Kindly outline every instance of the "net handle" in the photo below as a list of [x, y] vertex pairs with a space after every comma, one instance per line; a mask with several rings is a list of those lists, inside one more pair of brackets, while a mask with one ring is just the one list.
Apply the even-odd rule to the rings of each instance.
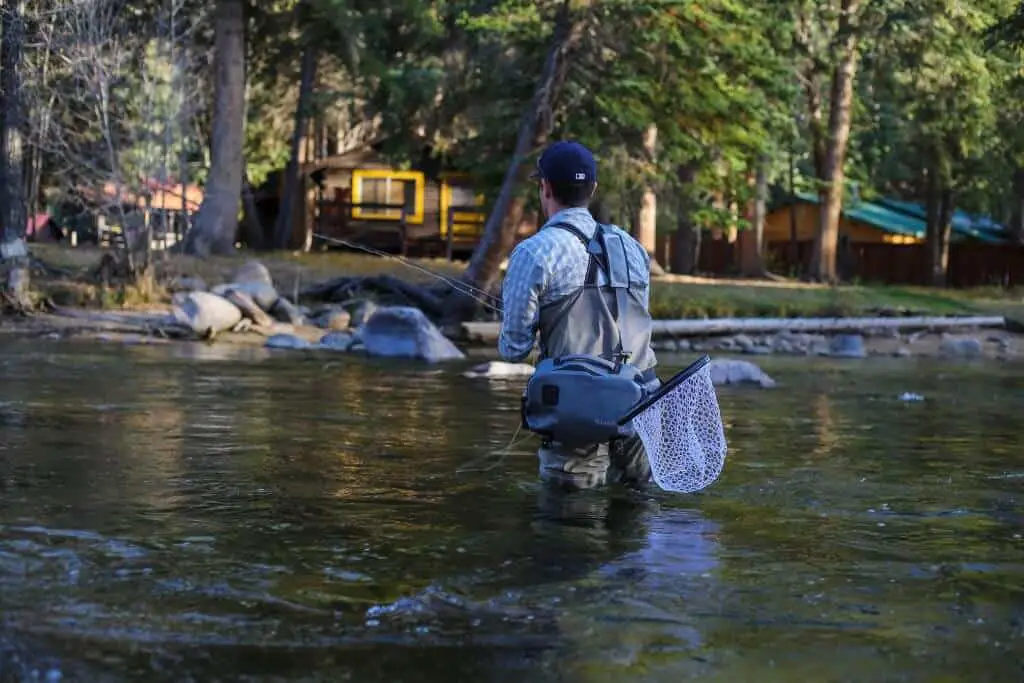
[[710, 363], [709, 355], [704, 355], [679, 372], [668, 380], [657, 390], [639, 402], [623, 416], [618, 419], [618, 426], [624, 425], [641, 413]]

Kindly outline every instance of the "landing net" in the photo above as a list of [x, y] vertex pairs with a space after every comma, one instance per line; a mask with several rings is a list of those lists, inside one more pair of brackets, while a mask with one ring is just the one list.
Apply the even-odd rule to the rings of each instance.
[[653, 478], [659, 487], [667, 491], [687, 493], [701, 490], [715, 481], [723, 470], [727, 449], [722, 420], [715, 390], [710, 373], [709, 359], [705, 358], [673, 378], [632, 417], [632, 425], [643, 442], [650, 464]]

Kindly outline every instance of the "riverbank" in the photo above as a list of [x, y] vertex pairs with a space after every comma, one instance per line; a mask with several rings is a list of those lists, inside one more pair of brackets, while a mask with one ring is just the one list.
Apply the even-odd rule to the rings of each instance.
[[[435, 361], [494, 351], [498, 323], [475, 322], [440, 331], [404, 297], [401, 286], [429, 284], [433, 276], [390, 259], [349, 254], [270, 255], [257, 261], [247, 254], [203, 260], [171, 255], [158, 261], [158, 284], [144, 297], [100, 285], [90, 274], [103, 252], [38, 245], [32, 251], [45, 266], [33, 282], [49, 303], [49, 312], [2, 319], [0, 332], [54, 338], [86, 338], [128, 343], [169, 343], [180, 340], [301, 350], [361, 351], [376, 355], [404, 355]], [[1024, 358], [1024, 336], [1012, 317], [1006, 326], [1003, 317], [1024, 306], [1012, 293], [918, 291], [906, 288], [827, 287], [797, 283], [716, 281], [671, 276], [655, 281], [651, 308], [656, 317], [655, 348], [659, 354], [697, 352], [750, 356], [779, 355], [866, 358], [871, 356], [970, 358], [1012, 361]], [[695, 312], [711, 291], [720, 310], [747, 310], [755, 301], [762, 316], [694, 316], [668, 317], [668, 312]], [[340, 279], [370, 278], [384, 282], [383, 293], [320, 286]], [[451, 277], [458, 274], [461, 264], [422, 261], [417, 264]], [[809, 311], [831, 311], [829, 318], [811, 319]], [[375, 317], [376, 328], [367, 333], [366, 322]], [[848, 303], [845, 308], [826, 303], [840, 299]], [[681, 302], [678, 307], [666, 306], [664, 300]]]
[[[651, 311], [656, 319], [799, 317], [845, 317], [907, 315], [1001, 315], [1024, 323], [1024, 292], [993, 287], [955, 290], [902, 286], [844, 285], [835, 287], [789, 280], [709, 278], [668, 274], [652, 282]], [[293, 300], [313, 285], [342, 276], [359, 277], [390, 275], [409, 283], [421, 285], [435, 283], [438, 278], [394, 259], [341, 251], [305, 253], [280, 252], [268, 253], [239, 252], [233, 256], [199, 259], [175, 254], [159, 255], [156, 264], [162, 285], [146, 300], [137, 293], [103, 289], [92, 275], [105, 251], [87, 247], [71, 248], [48, 244], [32, 244], [30, 252], [54, 271], [33, 273], [35, 286], [58, 305], [72, 307], [140, 310], [150, 305], [169, 306], [174, 291], [198, 284], [208, 288], [229, 281], [243, 264], [255, 258], [263, 262], [278, 290]], [[448, 278], [460, 276], [466, 264], [438, 259], [409, 259], [409, 263]]]

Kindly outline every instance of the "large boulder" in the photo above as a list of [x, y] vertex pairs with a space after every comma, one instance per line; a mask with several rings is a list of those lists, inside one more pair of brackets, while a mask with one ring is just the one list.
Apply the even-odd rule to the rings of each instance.
[[250, 298], [263, 310], [269, 313], [277, 303], [280, 297], [274, 286], [264, 282], [244, 281], [242, 282], [233, 282], [217, 285], [211, 290], [215, 294], [224, 296], [230, 291], [240, 292]]
[[207, 292], [192, 292], [184, 294], [175, 294], [172, 310], [172, 315], [175, 321], [190, 328], [199, 335], [206, 336], [232, 329], [242, 320], [243, 315], [240, 309], [222, 296]]
[[257, 260], [250, 260], [241, 266], [236, 272], [233, 278], [233, 282], [237, 283], [258, 284], [265, 284], [273, 287], [273, 281], [269, 271], [264, 264]]
[[372, 356], [413, 358], [433, 362], [464, 359], [464, 354], [432, 324], [419, 309], [411, 307], [384, 307], [376, 310], [365, 322], [360, 329], [358, 337], [366, 353]]
[[747, 361], [733, 360], [715, 360], [710, 361], [709, 370], [713, 385], [746, 384], [754, 384], [766, 388], [774, 387], [777, 383], [756, 365]]

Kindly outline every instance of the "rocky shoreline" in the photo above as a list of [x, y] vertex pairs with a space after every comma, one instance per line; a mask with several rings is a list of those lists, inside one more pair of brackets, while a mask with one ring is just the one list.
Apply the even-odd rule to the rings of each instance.
[[[133, 343], [166, 343], [178, 340], [258, 346], [274, 349], [315, 350], [415, 359], [432, 363], [464, 359], [472, 348], [494, 349], [495, 343], [457, 329], [441, 331], [420, 308], [407, 305], [389, 306], [362, 300], [301, 306], [280, 295], [266, 267], [256, 260], [245, 263], [228, 282], [208, 288], [205, 283], [192, 280], [178, 282], [170, 310], [118, 312], [66, 309], [19, 319], [6, 318], [0, 326], [0, 332], [61, 338], [78, 337]], [[653, 344], [657, 354], [688, 353], [807, 356], [858, 359], [873, 357], [932, 357], [1010, 361], [1022, 359], [1024, 336], [1005, 329], [958, 329], [955, 333], [938, 329], [920, 329], [907, 333], [892, 325], [855, 333], [828, 334], [784, 331], [762, 334], [656, 337]]]
[[964, 330], [956, 333], [924, 330], [905, 333], [892, 329], [868, 331], [864, 334], [840, 334], [832, 335], [784, 332], [767, 335], [749, 335], [743, 334], [715, 337], [668, 339], [654, 340], [653, 345], [656, 352], [708, 352], [721, 351], [755, 356], [764, 355], [814, 356], [840, 358], [901, 357], [983, 358], [1006, 361], [1020, 359], [1024, 350], [1024, 336], [1004, 330]]

